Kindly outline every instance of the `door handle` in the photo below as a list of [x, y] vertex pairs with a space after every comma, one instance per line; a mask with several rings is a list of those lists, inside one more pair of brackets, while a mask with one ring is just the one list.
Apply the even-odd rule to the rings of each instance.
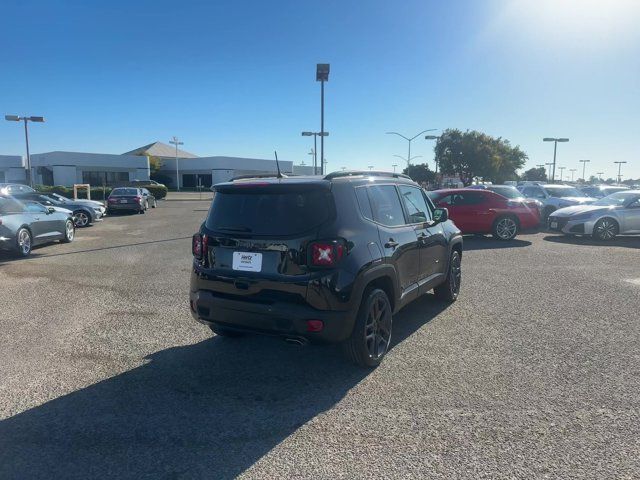
[[400, 244], [392, 239], [394, 238], [390, 238], [384, 246], [386, 247], [384, 248], [392, 248], [394, 249]]

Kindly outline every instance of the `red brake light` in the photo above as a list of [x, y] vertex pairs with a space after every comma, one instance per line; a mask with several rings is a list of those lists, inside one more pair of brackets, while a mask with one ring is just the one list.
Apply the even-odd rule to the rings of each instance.
[[202, 259], [203, 251], [203, 239], [202, 235], [198, 234], [194, 234], [192, 238], [192, 252], [194, 257], [199, 260]]
[[142, 197], [138, 196], [136, 196], [135, 195], [134, 200], [139, 201], [140, 201]]
[[311, 244], [311, 264], [314, 266], [333, 266], [337, 264], [344, 255], [344, 245], [337, 241], [329, 241], [325, 242], [316, 242]]

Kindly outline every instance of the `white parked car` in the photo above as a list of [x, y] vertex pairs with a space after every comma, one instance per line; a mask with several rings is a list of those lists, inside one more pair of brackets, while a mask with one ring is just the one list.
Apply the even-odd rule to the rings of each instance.
[[538, 200], [542, 203], [542, 211], [543, 219], [546, 219], [555, 210], [569, 206], [590, 204], [594, 202], [594, 198], [589, 197], [574, 187], [566, 185], [556, 184], [540, 184], [538, 185], [524, 185], [517, 187], [526, 198], [530, 198]]

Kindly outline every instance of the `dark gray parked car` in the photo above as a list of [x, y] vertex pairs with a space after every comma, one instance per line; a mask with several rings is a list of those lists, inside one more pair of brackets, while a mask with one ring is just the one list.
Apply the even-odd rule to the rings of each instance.
[[10, 197], [0, 197], [0, 250], [12, 251], [23, 257], [29, 256], [33, 246], [59, 240], [66, 243], [73, 241], [75, 234], [75, 227], [71, 214], [58, 212], [51, 207], [46, 207], [36, 202], [28, 201], [22, 202]]
[[149, 207], [156, 208], [156, 198], [147, 190], [142, 188], [128, 187], [119, 187], [112, 190], [107, 200], [107, 213], [112, 213], [115, 211], [126, 211], [144, 214]]
[[48, 196], [35, 192], [33, 193], [24, 193], [14, 194], [13, 197], [21, 201], [34, 201], [46, 206], [51, 206], [71, 210], [74, 216], [75, 226], [82, 228], [102, 219], [102, 213], [100, 208], [85, 204], [78, 201], [68, 200], [64, 202], [58, 201]]

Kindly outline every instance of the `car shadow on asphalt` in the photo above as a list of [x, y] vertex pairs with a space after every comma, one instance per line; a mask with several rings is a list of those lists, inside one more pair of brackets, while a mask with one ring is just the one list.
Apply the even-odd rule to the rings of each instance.
[[578, 236], [556, 235], [548, 235], [542, 238], [543, 240], [555, 243], [605, 247], [620, 247], [640, 249], [640, 236], [618, 236], [612, 240], [608, 241], [598, 241], [589, 236]]
[[463, 249], [466, 251], [479, 250], [512, 248], [525, 247], [530, 246], [532, 243], [526, 240], [516, 239], [506, 241], [494, 239], [493, 237], [476, 235], [470, 236], [465, 235], [463, 239], [464, 245]]
[[[338, 345], [294, 347], [274, 338], [250, 337], [231, 339], [214, 336], [196, 344], [171, 348], [151, 354], [144, 365], [48, 402], [0, 422], [0, 478], [212, 478], [233, 478], [245, 471], [285, 439], [301, 428], [315, 417], [331, 408], [372, 371], [356, 367], [344, 361]], [[394, 323], [394, 345], [398, 344], [439, 314], [447, 306], [428, 295], [401, 310]], [[304, 460], [291, 458], [290, 464]], [[86, 357], [95, 361], [95, 354]]]

